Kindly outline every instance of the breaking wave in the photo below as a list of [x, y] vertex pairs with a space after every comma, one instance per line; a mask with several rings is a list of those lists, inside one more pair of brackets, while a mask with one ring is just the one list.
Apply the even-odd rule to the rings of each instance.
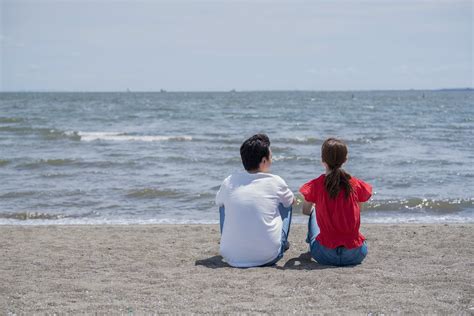
[[192, 141], [194, 137], [186, 135], [173, 135], [169, 136], [159, 135], [137, 135], [120, 132], [93, 132], [71, 131], [65, 131], [53, 128], [39, 128], [24, 126], [0, 126], [0, 131], [14, 133], [20, 135], [28, 135], [39, 136], [47, 140], [66, 139], [77, 141], [136, 141], [147, 142], [170, 141]]
[[191, 141], [194, 139], [190, 136], [183, 135], [173, 136], [143, 135], [130, 135], [126, 133], [110, 132], [68, 132], [70, 133], [74, 133], [79, 136], [81, 141], [100, 141], [98, 140], [107, 141], [140, 141], [145, 142], [168, 141]]
[[455, 213], [466, 209], [470, 209], [474, 208], [474, 199], [451, 199], [437, 200], [433, 199], [411, 198], [412, 199], [394, 200], [374, 200], [367, 203], [363, 206], [364, 210], [369, 211], [408, 211], [412, 212], [421, 211], [426, 211], [438, 213]]

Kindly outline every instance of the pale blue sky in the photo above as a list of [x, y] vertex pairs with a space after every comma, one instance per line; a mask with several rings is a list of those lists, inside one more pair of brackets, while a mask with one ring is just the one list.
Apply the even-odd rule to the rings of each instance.
[[430, 1], [426, 0], [400, 1], [377, 0], [373, 1], [185, 1], [116, 1], [104, 0], [86, 1], [0, 0], [0, 54], [1, 90], [104, 91], [122, 91], [126, 89], [148, 91], [163, 89], [178, 91], [225, 90], [286, 90], [290, 89], [319, 90], [429, 89], [473, 86], [473, 1]]

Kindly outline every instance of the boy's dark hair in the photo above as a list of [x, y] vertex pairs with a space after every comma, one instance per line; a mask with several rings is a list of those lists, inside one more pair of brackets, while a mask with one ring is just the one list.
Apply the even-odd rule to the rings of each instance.
[[330, 170], [325, 179], [325, 187], [330, 197], [330, 198], [336, 198], [341, 190], [343, 188], [345, 197], [348, 198], [353, 189], [350, 183], [351, 175], [341, 168], [342, 164], [346, 162], [348, 152], [347, 145], [342, 140], [334, 138], [328, 138], [322, 145], [321, 153], [322, 159], [328, 166]]
[[269, 160], [270, 152], [270, 141], [267, 135], [263, 134], [256, 134], [244, 141], [240, 148], [240, 152], [243, 165], [246, 170], [250, 171], [258, 169], [261, 162], [264, 156]]

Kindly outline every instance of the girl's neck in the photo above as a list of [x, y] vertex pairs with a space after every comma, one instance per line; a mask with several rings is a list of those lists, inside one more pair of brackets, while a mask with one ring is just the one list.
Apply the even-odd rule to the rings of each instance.
[[327, 174], [331, 173], [332, 170], [326, 165], [325, 168], [325, 175], [329, 175]]

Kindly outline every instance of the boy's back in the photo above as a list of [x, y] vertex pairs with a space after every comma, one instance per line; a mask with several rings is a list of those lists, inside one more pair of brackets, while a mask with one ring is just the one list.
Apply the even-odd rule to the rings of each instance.
[[262, 172], [254, 173], [238, 172], [225, 179], [216, 197], [216, 204], [225, 206], [225, 218], [220, 247], [221, 254], [230, 265], [238, 267], [246, 267], [263, 265], [276, 257], [280, 250], [281, 242], [282, 220], [278, 209], [280, 202], [285, 207], [289, 207], [293, 201], [293, 194], [284, 181], [278, 176]]

